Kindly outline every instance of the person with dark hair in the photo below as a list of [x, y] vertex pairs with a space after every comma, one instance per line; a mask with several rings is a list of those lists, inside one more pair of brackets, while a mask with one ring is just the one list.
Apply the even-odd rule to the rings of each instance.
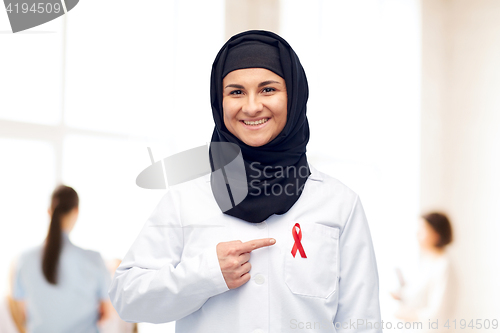
[[[401, 302], [395, 316], [400, 319], [410, 322], [423, 322], [423, 330], [418, 332], [432, 332], [436, 333], [448, 331], [443, 326], [444, 322], [449, 319], [453, 309], [453, 274], [447, 249], [453, 238], [451, 224], [446, 214], [438, 212], [431, 212], [420, 217], [417, 233], [417, 238], [420, 250], [420, 254], [417, 273], [407, 282], [403, 281], [400, 290], [392, 294], [393, 298]], [[432, 322], [439, 321], [439, 327], [428, 328], [429, 319]]]
[[422, 218], [426, 223], [420, 224], [426, 228], [430, 228], [425, 234], [420, 236], [420, 240], [423, 245], [428, 247], [430, 251], [442, 252], [446, 246], [452, 242], [452, 229], [451, 224], [447, 216], [442, 213], [434, 212], [423, 215]]
[[[378, 274], [374, 250], [367, 220], [359, 196], [338, 180], [315, 169], [307, 160], [306, 148], [309, 138], [309, 127], [306, 112], [308, 86], [305, 72], [295, 52], [283, 38], [269, 31], [253, 30], [240, 33], [230, 38], [219, 51], [212, 66], [211, 85], [211, 105], [215, 125], [209, 150], [211, 172], [190, 181], [169, 187], [116, 271], [109, 293], [113, 304], [122, 319], [129, 321], [160, 323], [176, 321], [176, 333], [258, 332], [262, 333], [293, 332], [297, 330], [339, 332], [356, 326], [355, 332], [381, 333]], [[228, 159], [235, 151], [243, 160]]]
[[79, 212], [79, 198], [77, 192], [72, 188], [61, 184], [53, 192], [48, 213], [50, 217], [49, 229], [44, 243], [27, 251], [20, 256], [15, 265], [14, 289], [13, 297], [22, 307], [28, 333], [48, 332], [55, 333], [79, 332], [84, 333], [98, 332], [98, 320], [105, 320], [110, 312], [111, 305], [107, 293], [110, 281], [110, 277], [102, 257], [98, 252], [82, 249], [72, 244], [69, 238], [69, 234], [75, 225]]

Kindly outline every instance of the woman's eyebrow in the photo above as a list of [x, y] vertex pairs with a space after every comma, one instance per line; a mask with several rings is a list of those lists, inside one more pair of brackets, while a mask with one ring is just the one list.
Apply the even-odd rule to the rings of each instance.
[[224, 89], [231, 88], [243, 89], [245, 88], [241, 85], [237, 84], [231, 84], [227, 85]]
[[266, 85], [274, 83], [276, 84], [280, 84], [281, 83], [276, 81], [270, 80], [262, 82], [258, 85], [259, 88]]
[[[270, 80], [266, 81], [264, 81], [258, 84], [258, 86], [259, 88], [266, 85], [274, 83], [276, 84], [280, 84], [281, 83], [276, 81]], [[230, 88], [244, 89], [244, 86], [237, 84], [229, 84], [223, 89]]]

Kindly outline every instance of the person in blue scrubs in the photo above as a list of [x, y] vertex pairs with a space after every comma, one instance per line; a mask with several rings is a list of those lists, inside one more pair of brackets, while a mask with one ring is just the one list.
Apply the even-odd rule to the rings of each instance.
[[101, 255], [97, 252], [80, 248], [71, 243], [69, 234], [73, 228], [78, 217], [79, 198], [77, 192], [72, 188], [61, 184], [53, 191], [51, 205], [48, 211], [51, 221], [45, 242], [23, 253], [17, 261], [14, 282], [13, 298], [21, 303], [24, 313], [27, 331], [31, 333], [49, 332], [54, 333], [91, 333], [98, 332], [98, 321], [106, 319], [112, 307], [106, 292], [111, 280]]

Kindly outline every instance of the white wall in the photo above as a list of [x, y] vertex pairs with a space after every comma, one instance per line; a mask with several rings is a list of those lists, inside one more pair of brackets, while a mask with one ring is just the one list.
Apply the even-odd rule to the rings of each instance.
[[[467, 320], [467, 324], [473, 319], [497, 319], [500, 308], [499, 266], [500, 194], [500, 104], [500, 0], [423, 0], [423, 58], [421, 206], [423, 210], [441, 208], [448, 212], [453, 221], [455, 230], [455, 243], [451, 249], [459, 284], [459, 299], [456, 318]], [[475, 332], [479, 330], [468, 327], [460, 332]]]

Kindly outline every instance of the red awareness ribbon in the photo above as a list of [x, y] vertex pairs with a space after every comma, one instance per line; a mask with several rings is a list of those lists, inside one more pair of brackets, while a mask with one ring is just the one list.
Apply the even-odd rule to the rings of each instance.
[[[294, 245], [291, 252], [292, 256], [295, 257], [297, 250], [298, 249], [302, 258], [307, 258], [305, 252], [301, 243], [302, 235], [301, 229], [299, 223], [297, 223], [293, 226], [292, 230], [292, 234], [295, 241]], [[296, 227], [300, 231], [297, 233]]]

